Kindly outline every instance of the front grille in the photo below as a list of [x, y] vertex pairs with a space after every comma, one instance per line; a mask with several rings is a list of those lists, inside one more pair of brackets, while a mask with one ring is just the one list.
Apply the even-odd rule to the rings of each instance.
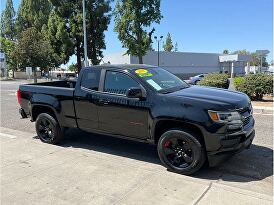
[[243, 121], [243, 125], [245, 126], [250, 122], [251, 116], [246, 116], [248, 117], [243, 117], [245, 118], [241, 121]]
[[242, 108], [236, 110], [240, 113], [240, 114], [242, 117], [243, 126], [244, 126], [248, 125], [251, 119], [252, 115], [252, 107], [250, 106], [249, 106]]

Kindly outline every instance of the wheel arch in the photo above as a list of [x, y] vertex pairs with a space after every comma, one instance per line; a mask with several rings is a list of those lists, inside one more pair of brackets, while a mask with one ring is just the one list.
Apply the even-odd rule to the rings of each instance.
[[171, 119], [163, 119], [159, 120], [155, 123], [153, 131], [153, 140], [155, 144], [157, 144], [162, 134], [167, 131], [173, 128], [180, 128], [193, 134], [195, 134], [195, 138], [196, 136], [200, 142], [205, 146], [204, 136], [201, 129], [196, 125], [195, 125], [192, 123], [182, 121]]
[[33, 106], [32, 104], [31, 115], [32, 121], [36, 121], [37, 118], [39, 114], [43, 113], [47, 113], [51, 115], [53, 117], [58, 121], [59, 121], [57, 115], [56, 111], [50, 106], [48, 105], [34, 104]]

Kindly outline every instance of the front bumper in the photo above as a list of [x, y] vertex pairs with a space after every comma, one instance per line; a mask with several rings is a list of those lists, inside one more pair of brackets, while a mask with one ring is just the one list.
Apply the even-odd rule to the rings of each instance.
[[222, 146], [222, 148], [217, 151], [209, 152], [207, 153], [208, 157], [209, 166], [213, 167], [216, 166], [227, 159], [234, 154], [238, 153], [244, 150], [245, 149], [249, 149], [255, 136], [255, 130], [252, 129], [252, 131], [246, 138], [244, 134], [240, 139], [239, 143], [235, 143], [233, 146], [229, 147], [226, 145], [227, 147]]
[[250, 147], [255, 136], [255, 132], [254, 127], [255, 122], [252, 116], [251, 117], [249, 123], [245, 125], [245, 126], [242, 130], [235, 132], [230, 132], [232, 133], [227, 132], [223, 134], [212, 134], [208, 135], [207, 139], [211, 139], [206, 142], [207, 150], [207, 154], [209, 165], [210, 166], [215, 166], [234, 154], [242, 151], [245, 149], [251, 148]]

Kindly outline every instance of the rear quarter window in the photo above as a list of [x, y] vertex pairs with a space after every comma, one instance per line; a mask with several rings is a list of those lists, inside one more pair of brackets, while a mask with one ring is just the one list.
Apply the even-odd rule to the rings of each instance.
[[100, 77], [101, 73], [101, 69], [96, 69], [90, 68], [85, 70], [82, 77], [81, 84], [82, 87], [97, 91], [98, 91], [99, 87]]

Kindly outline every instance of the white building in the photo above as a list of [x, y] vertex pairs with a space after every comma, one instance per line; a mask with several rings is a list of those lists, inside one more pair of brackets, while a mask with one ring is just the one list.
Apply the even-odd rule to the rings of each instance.
[[[250, 64], [249, 63], [252, 59], [252, 55], [239, 55], [237, 54], [233, 55], [229, 55], [214, 53], [202, 53], [180, 52], [171, 52], [159, 51], [159, 66], [164, 68], [177, 75], [187, 78], [194, 75], [203, 73], [218, 72], [226, 72], [230, 73], [232, 72], [238, 75], [242, 75], [246, 73], [245, 66]], [[120, 64], [134, 64], [138, 63], [138, 57], [130, 55], [124, 55], [124, 53], [115, 53], [117, 54], [106, 55], [103, 59], [103, 63]], [[151, 65], [158, 65], [158, 51], [149, 51], [143, 58], [143, 63]]]

